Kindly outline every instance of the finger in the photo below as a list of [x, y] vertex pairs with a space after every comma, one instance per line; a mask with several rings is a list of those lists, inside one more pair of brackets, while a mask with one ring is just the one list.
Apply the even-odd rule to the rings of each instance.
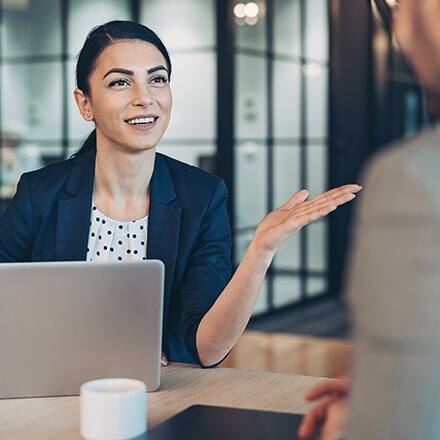
[[164, 367], [168, 366], [168, 360], [165, 354], [162, 354], [161, 357], [161, 366]]
[[345, 185], [345, 186], [332, 189], [322, 193], [318, 195], [311, 200], [311, 202], [320, 202], [323, 200], [328, 200], [336, 198], [344, 194], [355, 194], [359, 192], [361, 188], [360, 186], [356, 185]]
[[327, 408], [326, 421], [322, 424], [321, 435], [321, 440], [325, 440], [346, 438], [345, 432], [347, 427], [347, 417], [348, 413], [347, 404], [347, 398], [342, 398], [344, 399], [339, 398], [334, 400]]
[[328, 407], [332, 401], [331, 399], [327, 399], [327, 400], [314, 406], [303, 418], [300, 426], [298, 432], [299, 437], [303, 439], [307, 438], [313, 434], [320, 426], [326, 417]]
[[354, 199], [356, 195], [352, 193], [345, 193], [333, 198], [323, 199], [316, 201], [312, 201], [308, 204], [300, 207], [297, 211], [298, 214], [304, 214], [312, 211], [329, 205], [337, 207], [347, 203]]
[[296, 207], [295, 214], [298, 215], [302, 215], [324, 207], [329, 205], [337, 207], [349, 202], [354, 199], [356, 195], [352, 193], [342, 193], [341, 195], [333, 197], [326, 198], [322, 198], [318, 200], [315, 200], [303, 203], [300, 207]]
[[298, 230], [307, 225], [327, 215], [338, 208], [334, 203], [325, 203], [319, 207], [315, 207], [312, 209], [308, 209], [301, 213], [297, 213], [289, 219], [291, 223], [289, 225], [289, 230], [291, 231]]
[[330, 206], [337, 208], [337, 203], [332, 199], [328, 199], [330, 200], [324, 200], [318, 203], [315, 203], [307, 202], [293, 209], [291, 213], [292, 216], [298, 216], [306, 215], [315, 211], [318, 211], [323, 208]]
[[310, 401], [315, 400], [327, 395], [338, 394], [345, 394], [349, 391], [351, 384], [351, 380], [344, 378], [339, 379], [331, 380], [320, 383], [308, 391], [305, 395], [305, 399]]
[[305, 201], [311, 193], [308, 190], [304, 189], [301, 190], [293, 194], [284, 204], [279, 207], [282, 209], [290, 209]]
[[344, 204], [349, 202], [355, 198], [356, 198], [356, 195], [352, 193], [345, 193], [338, 196], [331, 198], [332, 199], [328, 201], [334, 203], [338, 206], [340, 206]]
[[300, 208], [295, 210], [291, 218], [288, 218], [290, 232], [297, 231], [303, 227], [327, 215], [337, 209], [337, 207], [354, 199], [355, 195], [351, 193], [340, 195], [338, 199], [332, 199], [324, 200], [319, 203], [309, 203]]
[[362, 186], [357, 184], [346, 184], [341, 186], [333, 188], [330, 189], [329, 192], [335, 192], [339, 191], [348, 192], [358, 193], [362, 188]]
[[326, 200], [337, 197], [343, 194], [350, 193], [356, 194], [363, 188], [359, 185], [351, 184], [349, 184], [326, 191], [318, 195], [311, 200], [312, 202]]

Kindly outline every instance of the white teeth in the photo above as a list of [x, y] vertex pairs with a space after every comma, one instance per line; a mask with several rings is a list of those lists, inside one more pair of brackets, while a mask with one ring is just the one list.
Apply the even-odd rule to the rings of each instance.
[[146, 117], [144, 118], [135, 118], [127, 121], [130, 125], [143, 124], [148, 124], [154, 122], [155, 118], [153, 117]]

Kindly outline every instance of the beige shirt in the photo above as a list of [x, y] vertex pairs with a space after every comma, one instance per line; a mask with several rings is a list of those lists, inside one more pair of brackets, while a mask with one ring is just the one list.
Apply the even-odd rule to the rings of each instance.
[[355, 351], [350, 421], [348, 440], [428, 440], [440, 439], [440, 305], [440, 130], [430, 129], [421, 135], [389, 149], [376, 157], [367, 169], [356, 225], [348, 289], [355, 330]]

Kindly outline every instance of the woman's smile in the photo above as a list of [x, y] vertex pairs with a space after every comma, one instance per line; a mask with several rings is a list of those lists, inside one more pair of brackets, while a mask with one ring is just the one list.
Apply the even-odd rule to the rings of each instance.
[[158, 122], [159, 116], [153, 115], [152, 115], [140, 115], [131, 118], [125, 121], [130, 127], [140, 131], [147, 131], [153, 129], [156, 125], [157, 120]]

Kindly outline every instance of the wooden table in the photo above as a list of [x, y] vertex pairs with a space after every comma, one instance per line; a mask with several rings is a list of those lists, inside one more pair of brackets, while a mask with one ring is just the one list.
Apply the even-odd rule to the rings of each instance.
[[[161, 386], [158, 392], [148, 394], [148, 426], [151, 428], [191, 405], [201, 404], [267, 410], [291, 413], [304, 413], [308, 407], [303, 399], [304, 391], [321, 380], [315, 377], [299, 376], [283, 374], [257, 372], [226, 368], [218, 368], [205, 370], [177, 364], [173, 364], [162, 369], [162, 377]], [[0, 439], [17, 440], [25, 439], [42, 440], [63, 440], [80, 439], [79, 424], [78, 397], [59, 397], [57, 398], [40, 398], [0, 400]]]

